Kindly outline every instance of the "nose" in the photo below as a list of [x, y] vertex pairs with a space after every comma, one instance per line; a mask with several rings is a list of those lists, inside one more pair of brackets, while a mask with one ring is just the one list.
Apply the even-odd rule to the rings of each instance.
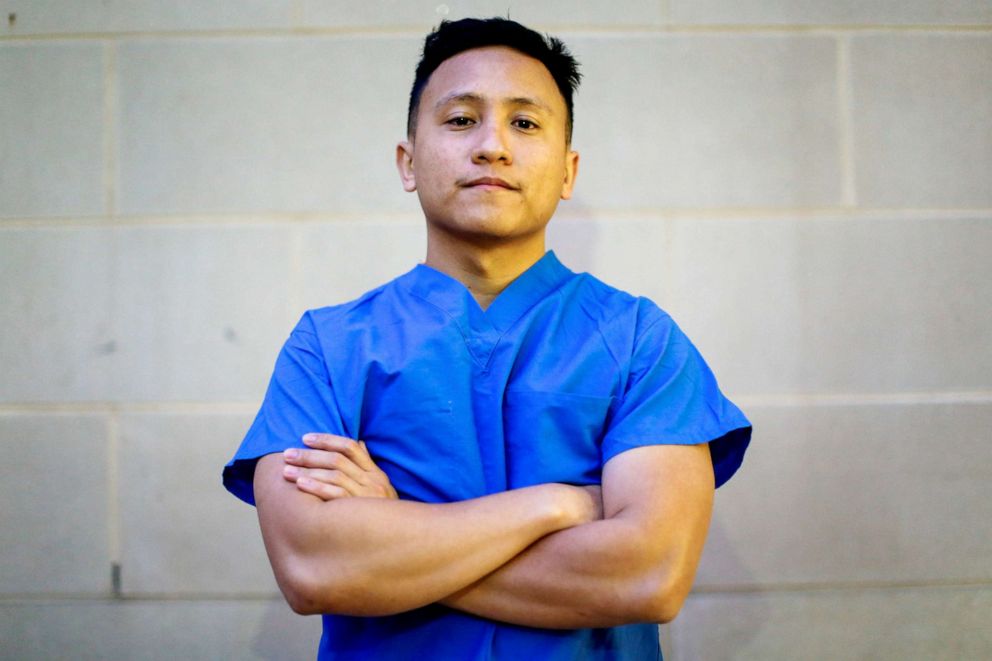
[[475, 164], [502, 162], [509, 165], [513, 160], [507, 139], [507, 127], [501, 126], [497, 123], [489, 121], [482, 124], [477, 132], [478, 142], [473, 148], [472, 159]]

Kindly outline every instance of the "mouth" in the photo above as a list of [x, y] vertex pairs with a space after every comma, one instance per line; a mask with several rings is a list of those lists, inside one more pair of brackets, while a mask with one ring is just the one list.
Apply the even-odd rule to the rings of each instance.
[[481, 177], [469, 181], [463, 184], [464, 187], [471, 188], [494, 189], [519, 190], [519, 189], [502, 179], [495, 177]]

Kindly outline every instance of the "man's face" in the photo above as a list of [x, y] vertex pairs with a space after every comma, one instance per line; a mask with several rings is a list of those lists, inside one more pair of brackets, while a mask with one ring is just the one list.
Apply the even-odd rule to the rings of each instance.
[[432, 74], [420, 98], [415, 136], [397, 147], [397, 162], [405, 190], [417, 192], [430, 229], [468, 240], [489, 242], [542, 235], [560, 200], [571, 196], [579, 156], [566, 145], [566, 104], [549, 72], [541, 62], [507, 47], [488, 47], [465, 51], [443, 62]]

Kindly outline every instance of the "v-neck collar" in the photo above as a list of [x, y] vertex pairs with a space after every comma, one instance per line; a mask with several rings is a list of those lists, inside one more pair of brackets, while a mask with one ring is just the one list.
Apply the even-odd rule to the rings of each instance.
[[536, 304], [558, 289], [573, 273], [559, 261], [553, 251], [547, 251], [545, 255], [509, 284], [491, 303], [484, 313], [496, 329], [505, 332]]
[[573, 273], [559, 261], [553, 251], [548, 251], [545, 255], [517, 277], [496, 297], [484, 312], [468, 289], [456, 279], [425, 264], [420, 264], [401, 279], [403, 286], [413, 295], [426, 301], [445, 312], [458, 323], [470, 351], [481, 364], [487, 364], [492, 351], [501, 336], [508, 330], [536, 304], [559, 288]]

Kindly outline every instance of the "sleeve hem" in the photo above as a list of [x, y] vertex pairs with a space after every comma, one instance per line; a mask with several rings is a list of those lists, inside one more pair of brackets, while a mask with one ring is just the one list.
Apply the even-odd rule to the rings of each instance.
[[751, 438], [752, 426], [746, 419], [721, 426], [713, 430], [706, 430], [691, 434], [674, 437], [651, 438], [644, 436], [627, 440], [613, 440], [608, 450], [603, 451], [602, 462], [603, 466], [612, 458], [628, 450], [643, 447], [663, 445], [697, 445], [709, 442], [714, 471], [715, 487], [720, 487], [732, 477], [740, 466]]
[[254, 474], [257, 462], [260, 458], [269, 454], [275, 454], [283, 450], [265, 450], [254, 456], [238, 456], [225, 466], [222, 473], [222, 479], [224, 487], [235, 496], [244, 502], [252, 506], [256, 505], [253, 486]]

